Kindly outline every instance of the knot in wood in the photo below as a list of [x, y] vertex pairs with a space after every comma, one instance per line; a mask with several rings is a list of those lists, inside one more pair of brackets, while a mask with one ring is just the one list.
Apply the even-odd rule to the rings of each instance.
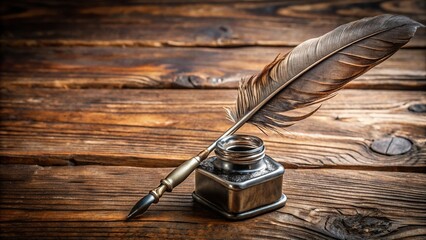
[[408, 108], [409, 111], [417, 113], [425, 113], [426, 111], [426, 104], [412, 104], [414, 105], [410, 105]]
[[184, 88], [200, 88], [202, 84], [203, 80], [202, 78], [194, 75], [181, 75], [177, 77], [174, 82], [174, 86]]
[[389, 219], [385, 217], [367, 216], [360, 214], [356, 214], [358, 215], [348, 216], [344, 215], [340, 216], [332, 217], [327, 222], [325, 227], [338, 239], [367, 239], [379, 237], [385, 235], [390, 232], [390, 230], [392, 223]]
[[412, 142], [407, 139], [400, 137], [386, 137], [388, 138], [383, 138], [376, 140], [371, 144], [370, 148], [374, 151], [381, 154], [390, 156], [395, 155], [399, 155], [404, 154], [411, 150], [412, 146]]

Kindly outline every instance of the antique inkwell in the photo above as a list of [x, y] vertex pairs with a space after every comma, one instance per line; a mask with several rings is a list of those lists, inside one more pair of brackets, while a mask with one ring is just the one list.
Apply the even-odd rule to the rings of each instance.
[[281, 207], [285, 205], [287, 198], [282, 192], [282, 182], [284, 169], [281, 165], [265, 154], [265, 148], [261, 139], [255, 136], [241, 135], [232, 135], [222, 139], [217, 143], [215, 151], [216, 156], [208, 158], [200, 164], [195, 173], [195, 190], [193, 193], [194, 200], [218, 212], [227, 218], [237, 220], [252, 217]]

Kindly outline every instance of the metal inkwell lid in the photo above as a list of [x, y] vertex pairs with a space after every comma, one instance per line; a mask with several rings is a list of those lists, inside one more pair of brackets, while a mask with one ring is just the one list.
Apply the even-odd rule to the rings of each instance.
[[217, 157], [216, 161], [213, 161], [213, 164], [216, 169], [221, 170], [225, 172], [240, 173], [249, 173], [264, 170], [267, 166], [264, 159], [265, 157], [265, 148], [263, 142], [260, 138], [254, 136], [242, 135], [231, 135], [220, 140], [217, 144], [215, 151]]
[[218, 141], [215, 151], [215, 156], [209, 158], [202, 162], [199, 167], [199, 170], [203, 170], [203, 174], [204, 174], [216, 179], [224, 185], [234, 189], [243, 189], [264, 181], [266, 179], [278, 177], [284, 173], [284, 169], [279, 163], [275, 162], [272, 158], [265, 154], [266, 149], [261, 139], [255, 136], [247, 135], [231, 135]]

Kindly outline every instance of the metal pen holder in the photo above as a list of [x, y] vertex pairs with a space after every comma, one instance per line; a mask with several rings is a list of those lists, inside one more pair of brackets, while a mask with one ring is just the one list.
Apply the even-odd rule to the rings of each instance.
[[280, 208], [285, 205], [287, 198], [282, 192], [282, 182], [284, 169], [281, 165], [265, 154], [265, 148], [262, 140], [258, 137], [245, 135], [232, 135], [222, 139], [217, 143], [215, 151], [216, 156], [210, 158], [202, 162], [196, 170], [195, 177], [195, 190], [192, 196], [194, 200], [218, 212], [227, 218], [237, 220], [248, 218]]

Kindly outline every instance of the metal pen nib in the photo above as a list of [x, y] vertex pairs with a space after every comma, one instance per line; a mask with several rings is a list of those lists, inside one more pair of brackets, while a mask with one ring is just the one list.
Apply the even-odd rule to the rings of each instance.
[[149, 207], [151, 204], [155, 202], [155, 197], [151, 194], [147, 194], [147, 195], [138, 201], [133, 207], [129, 213], [127, 217], [127, 220], [129, 220], [143, 214]]
[[149, 207], [153, 203], [157, 203], [162, 196], [166, 191], [171, 192], [175, 186], [179, 185], [182, 182], [197, 168], [201, 161], [207, 158], [210, 152], [214, 149], [216, 142], [207, 148], [198, 154], [198, 155], [183, 163], [178, 167], [176, 168], [163, 179], [160, 181], [160, 185], [156, 188], [152, 190], [144, 197], [137, 202], [131, 210], [126, 219], [129, 220], [135, 217], [143, 214]]

